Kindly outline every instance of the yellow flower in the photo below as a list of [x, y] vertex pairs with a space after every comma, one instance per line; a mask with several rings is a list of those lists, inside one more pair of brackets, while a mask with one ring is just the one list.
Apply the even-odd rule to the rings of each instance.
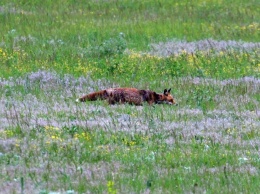
[[58, 139], [58, 137], [54, 135], [50, 137], [53, 139]]
[[114, 187], [114, 182], [112, 181], [108, 181], [107, 184], [108, 193], [111, 194], [116, 194], [117, 193], [115, 188]]
[[45, 130], [50, 131], [57, 131], [61, 130], [57, 127], [51, 126], [45, 126], [45, 128], [44, 126]]
[[114, 182], [112, 181], [108, 181], [107, 184], [108, 187], [113, 187], [114, 186]]

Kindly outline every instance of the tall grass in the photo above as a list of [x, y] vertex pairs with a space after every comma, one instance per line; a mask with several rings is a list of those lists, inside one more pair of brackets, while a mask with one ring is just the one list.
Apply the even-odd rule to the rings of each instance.
[[[259, 189], [259, 154], [258, 150], [259, 128], [259, 80], [254, 78], [231, 79], [220, 81], [215, 79], [193, 78], [181, 78], [170, 80], [177, 83], [173, 93], [181, 106], [175, 107], [165, 105], [136, 107], [128, 105], [121, 105], [110, 106], [105, 102], [94, 102], [83, 104], [74, 103], [76, 96], [87, 91], [92, 92], [96, 87], [105, 88], [112, 85], [104, 81], [94, 81], [89, 78], [74, 78], [70, 76], [61, 77], [54, 73], [44, 72], [30, 73], [26, 78], [22, 77], [2, 81], [1, 115], [1, 125], [4, 129], [0, 131], [1, 143], [1, 160], [2, 171], [0, 185], [3, 192], [19, 193], [22, 187], [20, 179], [24, 181], [23, 185], [26, 192], [40, 193], [47, 193], [51, 191], [82, 193], [89, 192], [93, 193], [150, 192], [155, 193], [176, 192], [222, 192], [249, 192], [256, 193]], [[160, 91], [168, 82], [158, 80], [156, 91]], [[138, 87], [144, 88], [145, 84]]]
[[[240, 0], [176, 1], [161, 0], [133, 1], [126, 0], [118, 1], [31, 1], [1, 0], [0, 5], [0, 144], [0, 193], [177, 193], [257, 193], [259, 189], [259, 170], [260, 166], [259, 145], [260, 130], [259, 113], [260, 90], [259, 33], [259, 2], [255, 0], [245, 1]], [[134, 87], [162, 92], [164, 88], [172, 87], [173, 94], [179, 106], [156, 105], [152, 106], [109, 105], [101, 101], [77, 104], [74, 100], [83, 94], [106, 88], [119, 86]]]

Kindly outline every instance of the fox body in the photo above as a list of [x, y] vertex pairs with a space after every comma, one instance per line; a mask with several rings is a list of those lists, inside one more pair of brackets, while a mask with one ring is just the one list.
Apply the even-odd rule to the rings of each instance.
[[107, 100], [109, 104], [115, 104], [117, 103], [122, 104], [127, 103], [135, 105], [143, 105], [144, 102], [146, 102], [150, 105], [155, 104], [161, 104], [163, 103], [171, 105], [176, 105], [176, 103], [174, 99], [170, 93], [171, 89], [167, 90], [168, 89], [165, 89], [163, 94], [159, 94], [153, 91], [149, 90], [141, 90], [134, 88], [110, 88], [103, 90], [99, 91], [85, 95], [76, 100], [76, 101], [81, 102], [89, 101], [102, 100]]

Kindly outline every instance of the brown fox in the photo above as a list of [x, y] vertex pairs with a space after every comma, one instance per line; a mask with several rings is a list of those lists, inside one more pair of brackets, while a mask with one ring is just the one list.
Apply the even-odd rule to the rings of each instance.
[[165, 89], [163, 94], [159, 94], [153, 91], [149, 90], [141, 90], [134, 88], [110, 88], [103, 90], [99, 91], [85, 95], [76, 100], [78, 102], [92, 101], [99, 100], [107, 100], [109, 104], [115, 104], [117, 103], [122, 104], [127, 103], [135, 105], [143, 105], [144, 102], [148, 102], [149, 105], [156, 104], [163, 104], [163, 103], [171, 105], [177, 105], [173, 97], [170, 93], [171, 89]]

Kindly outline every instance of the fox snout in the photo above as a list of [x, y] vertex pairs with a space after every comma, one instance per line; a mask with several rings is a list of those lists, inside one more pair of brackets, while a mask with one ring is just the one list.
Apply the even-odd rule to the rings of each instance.
[[171, 95], [172, 98], [169, 103], [171, 105], [178, 106], [178, 102], [177, 104], [172, 96]]
[[178, 106], [178, 103], [168, 103], [171, 105]]
[[179, 104], [174, 101], [164, 101], [165, 104], [171, 105], [178, 106], [178, 105]]

